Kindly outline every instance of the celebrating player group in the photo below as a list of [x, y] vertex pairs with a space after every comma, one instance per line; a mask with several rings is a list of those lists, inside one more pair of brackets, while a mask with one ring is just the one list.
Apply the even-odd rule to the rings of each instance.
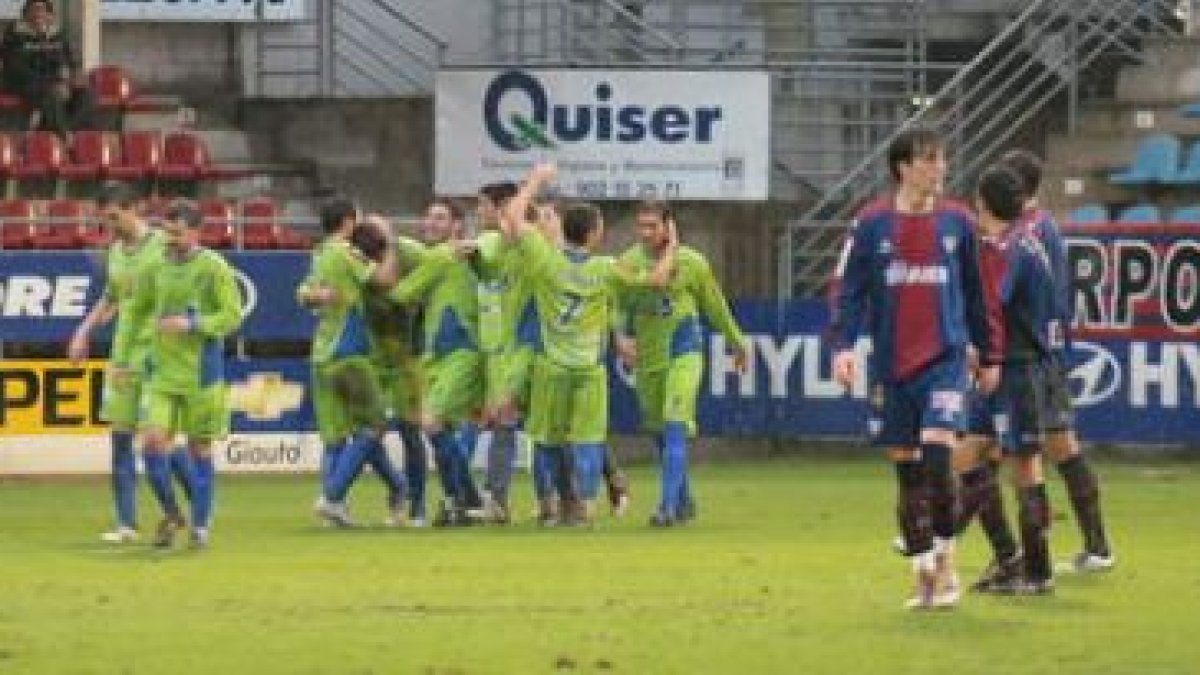
[[[993, 562], [972, 588], [979, 592], [1042, 595], [1054, 589], [1048, 536], [1050, 508], [1044, 483], [1042, 457], [1053, 460], [1063, 478], [1086, 546], [1065, 567], [1080, 572], [1108, 570], [1116, 562], [1102, 524], [1098, 484], [1075, 439], [1067, 376], [1071, 307], [1063, 242], [1054, 220], [1036, 202], [1042, 169], [1038, 159], [1026, 151], [1012, 151], [978, 177], [971, 208], [941, 196], [947, 166], [944, 143], [931, 129], [913, 128], [900, 134], [889, 149], [888, 167], [897, 189], [863, 208], [847, 240], [835, 279], [834, 374], [848, 388], [861, 378], [856, 342], [861, 334], [871, 337], [872, 351], [866, 374], [871, 410], [869, 429], [872, 443], [886, 449], [895, 467], [898, 487], [897, 514], [901, 535], [896, 547], [911, 558], [917, 589], [906, 605], [918, 609], [954, 607], [961, 590], [955, 566], [955, 539], [977, 515], [993, 550]], [[1010, 465], [1018, 503], [1018, 539], [1010, 531], [996, 474], [1000, 461]]]

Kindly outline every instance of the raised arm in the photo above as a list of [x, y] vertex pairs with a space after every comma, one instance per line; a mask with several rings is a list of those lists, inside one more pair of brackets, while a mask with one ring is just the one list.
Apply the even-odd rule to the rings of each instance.
[[501, 216], [501, 225], [505, 235], [511, 239], [517, 238], [526, 221], [530, 206], [540, 191], [557, 177], [557, 167], [551, 163], [538, 163], [520, 187], [516, 195], [506, 204]]

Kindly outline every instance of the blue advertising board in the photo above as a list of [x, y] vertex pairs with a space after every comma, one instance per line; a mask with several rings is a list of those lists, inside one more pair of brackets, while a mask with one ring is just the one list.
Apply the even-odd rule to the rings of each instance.
[[[1093, 442], [1200, 444], [1200, 241], [1167, 227], [1127, 229], [1105, 226], [1069, 231], [1070, 262], [1078, 321], [1072, 377], [1082, 438]], [[753, 368], [738, 375], [719, 335], [709, 337], [704, 349], [707, 363], [697, 414], [703, 434], [783, 438], [864, 436], [866, 428], [865, 381], [847, 394], [831, 378], [829, 349], [823, 334], [829, 318], [824, 303], [805, 299], [781, 305], [772, 301], [735, 300], [734, 312], [754, 347]], [[64, 341], [102, 288], [100, 260], [86, 253], [0, 253], [0, 341]], [[295, 304], [294, 287], [307, 271], [308, 257], [299, 253], [241, 252], [227, 256], [238, 270], [249, 313], [239, 335], [252, 340], [307, 340], [313, 328], [312, 315]], [[313, 422], [307, 391], [307, 366], [301, 359], [236, 362], [231, 377], [244, 398], [233, 423], [242, 432], [312, 430]], [[614, 432], [635, 432], [639, 418], [628, 374], [613, 366], [611, 412]]]

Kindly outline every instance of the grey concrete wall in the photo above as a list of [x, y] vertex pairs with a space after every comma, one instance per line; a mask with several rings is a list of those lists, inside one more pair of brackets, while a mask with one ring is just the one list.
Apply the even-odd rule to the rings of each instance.
[[339, 190], [359, 200], [365, 208], [395, 213], [416, 213], [431, 197], [433, 158], [432, 100], [428, 98], [406, 99], [338, 100], [258, 100], [244, 102], [239, 115], [239, 123], [249, 135], [254, 156], [282, 162], [308, 162], [316, 165], [319, 185]]
[[139, 89], [185, 95], [202, 95], [216, 91], [225, 93], [240, 90], [241, 77], [238, 32], [243, 29], [235, 25], [215, 23], [191, 23], [185, 24], [108, 22], [102, 26], [102, 62], [121, 66], [130, 72]]

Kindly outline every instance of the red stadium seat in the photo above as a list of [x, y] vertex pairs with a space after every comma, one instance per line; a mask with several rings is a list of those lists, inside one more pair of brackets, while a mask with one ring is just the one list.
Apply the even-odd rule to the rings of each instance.
[[21, 111], [26, 107], [24, 101], [18, 96], [14, 94], [6, 92], [0, 92], [0, 110]]
[[205, 178], [210, 164], [209, 156], [203, 139], [189, 132], [174, 132], [166, 136], [163, 145], [163, 160], [158, 172], [159, 177], [167, 179], [191, 181]]
[[56, 177], [60, 168], [63, 164], [65, 155], [61, 140], [55, 133], [47, 131], [29, 131], [25, 137], [23, 158], [20, 164], [16, 167], [15, 172], [18, 177], [24, 179], [44, 179]]
[[17, 148], [17, 144], [12, 137], [8, 135], [0, 134], [0, 176], [10, 177], [15, 175], [16, 168], [20, 162], [20, 155]]
[[110, 177], [122, 180], [139, 180], [152, 178], [156, 175], [162, 160], [161, 140], [157, 131], [135, 131], [123, 134], [121, 141], [121, 156], [119, 161], [108, 170]]
[[66, 249], [79, 248], [85, 244], [88, 215], [86, 205], [82, 202], [74, 200], [55, 200], [46, 204], [44, 210], [44, 218], [34, 229], [33, 243], [35, 248], [46, 249]]
[[104, 65], [92, 69], [89, 74], [89, 84], [98, 105], [103, 108], [112, 108], [123, 109], [134, 99], [134, 92], [132, 82], [124, 70], [120, 66]]
[[6, 249], [19, 249], [33, 247], [35, 211], [32, 204], [25, 200], [12, 200], [0, 201], [0, 244]]
[[279, 214], [276, 204], [268, 198], [256, 198], [242, 203], [239, 214], [243, 230], [243, 247], [249, 249], [270, 249], [279, 248], [282, 242], [280, 225], [278, 221]]
[[232, 248], [235, 243], [235, 234], [233, 222], [233, 209], [228, 203], [220, 200], [206, 200], [199, 203], [199, 208], [203, 217], [203, 223], [201, 229], [201, 243], [205, 246], [211, 248]]
[[72, 136], [70, 150], [70, 160], [60, 168], [60, 175], [65, 179], [75, 181], [95, 180], [105, 178], [109, 169], [114, 164], [119, 153], [118, 138], [112, 134], [102, 131], [77, 131]]

